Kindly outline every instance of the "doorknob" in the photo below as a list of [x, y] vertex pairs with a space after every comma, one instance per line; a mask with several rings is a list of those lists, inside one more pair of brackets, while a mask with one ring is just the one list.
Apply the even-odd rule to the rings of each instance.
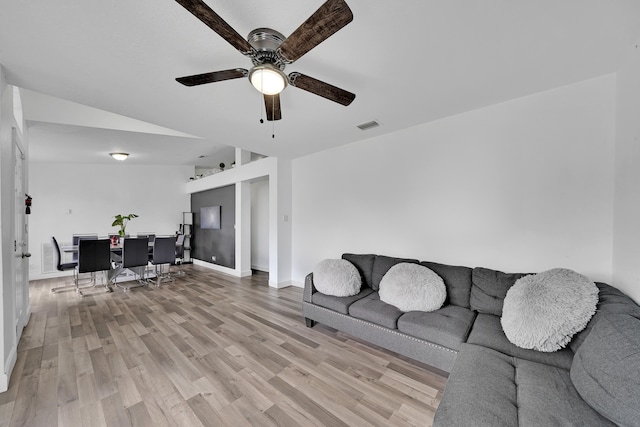
[[22, 258], [27, 258], [31, 257], [31, 253], [27, 253], [29, 252], [25, 253], [22, 253]]

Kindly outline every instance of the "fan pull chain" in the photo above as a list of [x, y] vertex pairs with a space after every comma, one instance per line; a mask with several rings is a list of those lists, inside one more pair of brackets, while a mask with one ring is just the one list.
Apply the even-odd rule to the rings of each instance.
[[259, 122], [262, 124], [264, 123], [263, 116], [263, 99], [260, 99], [260, 118]]
[[273, 96], [272, 99], [272, 139], [276, 138], [275, 137], [275, 96]]
[[[263, 116], [263, 101], [264, 95], [261, 95], [260, 104], [260, 123], [262, 124], [264, 123]], [[264, 77], [262, 73], [261, 75], [261, 89], [263, 86], [263, 81]]]

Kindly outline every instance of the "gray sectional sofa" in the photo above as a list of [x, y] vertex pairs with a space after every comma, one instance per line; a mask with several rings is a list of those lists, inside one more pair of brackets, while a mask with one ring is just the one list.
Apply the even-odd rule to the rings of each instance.
[[[596, 312], [584, 330], [575, 335], [567, 347], [552, 353], [524, 349], [516, 346], [506, 338], [500, 323], [503, 301], [509, 289], [523, 274], [509, 274], [487, 268], [456, 266], [370, 254], [345, 254], [341, 257], [354, 265], [362, 277], [362, 286], [359, 294], [349, 297], [337, 297], [323, 294], [314, 289], [313, 272], [306, 276], [302, 308], [308, 327], [318, 322], [366, 340], [380, 346], [448, 372], [449, 377], [443, 397], [435, 417], [435, 426], [575, 426], [640, 425], [640, 307], [620, 291], [606, 284], [598, 283], [599, 300]], [[378, 292], [381, 279], [391, 267], [401, 262], [418, 263], [432, 270], [443, 279], [448, 297], [441, 309], [431, 312], [403, 312], [379, 299]]]

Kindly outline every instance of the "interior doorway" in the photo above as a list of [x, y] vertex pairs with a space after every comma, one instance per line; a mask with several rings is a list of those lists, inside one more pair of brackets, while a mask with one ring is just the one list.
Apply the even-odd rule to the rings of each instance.
[[269, 272], [269, 234], [270, 230], [269, 221], [269, 177], [265, 177], [251, 181], [251, 268], [258, 271]]

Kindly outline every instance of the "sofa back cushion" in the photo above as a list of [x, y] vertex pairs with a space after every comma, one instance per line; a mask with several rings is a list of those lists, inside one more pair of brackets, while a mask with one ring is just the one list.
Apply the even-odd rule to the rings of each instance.
[[510, 287], [520, 278], [527, 275], [526, 273], [505, 273], [500, 271], [479, 267], [475, 267], [472, 272], [472, 285], [470, 295], [470, 308], [481, 313], [493, 314], [498, 316], [502, 315], [503, 302]]
[[362, 287], [372, 287], [372, 275], [374, 259], [376, 258], [376, 254], [360, 254], [344, 253], [341, 258], [352, 263], [356, 268], [360, 274], [362, 279]]
[[445, 284], [447, 292], [447, 299], [444, 305], [451, 304], [466, 308], [470, 308], [470, 296], [472, 284], [472, 268], [461, 266], [454, 266], [425, 261], [419, 263], [433, 271], [442, 278]]
[[627, 426], [636, 425], [640, 419], [640, 319], [628, 314], [611, 314], [599, 318], [589, 334], [575, 355], [570, 372], [571, 379], [577, 391], [586, 402], [601, 414], [617, 424]]
[[595, 282], [599, 290], [598, 297], [598, 303], [596, 307], [596, 313], [586, 327], [586, 328], [574, 336], [569, 345], [572, 351], [576, 353], [600, 317], [606, 316], [612, 314], [631, 314], [636, 317], [640, 317], [640, 308], [632, 299], [616, 288], [603, 283]]
[[397, 258], [385, 256], [377, 255], [373, 263], [372, 280], [371, 286], [375, 291], [379, 290], [379, 286], [381, 281], [383, 277], [391, 267], [399, 263], [419, 263], [419, 261], [415, 259], [409, 259]]

